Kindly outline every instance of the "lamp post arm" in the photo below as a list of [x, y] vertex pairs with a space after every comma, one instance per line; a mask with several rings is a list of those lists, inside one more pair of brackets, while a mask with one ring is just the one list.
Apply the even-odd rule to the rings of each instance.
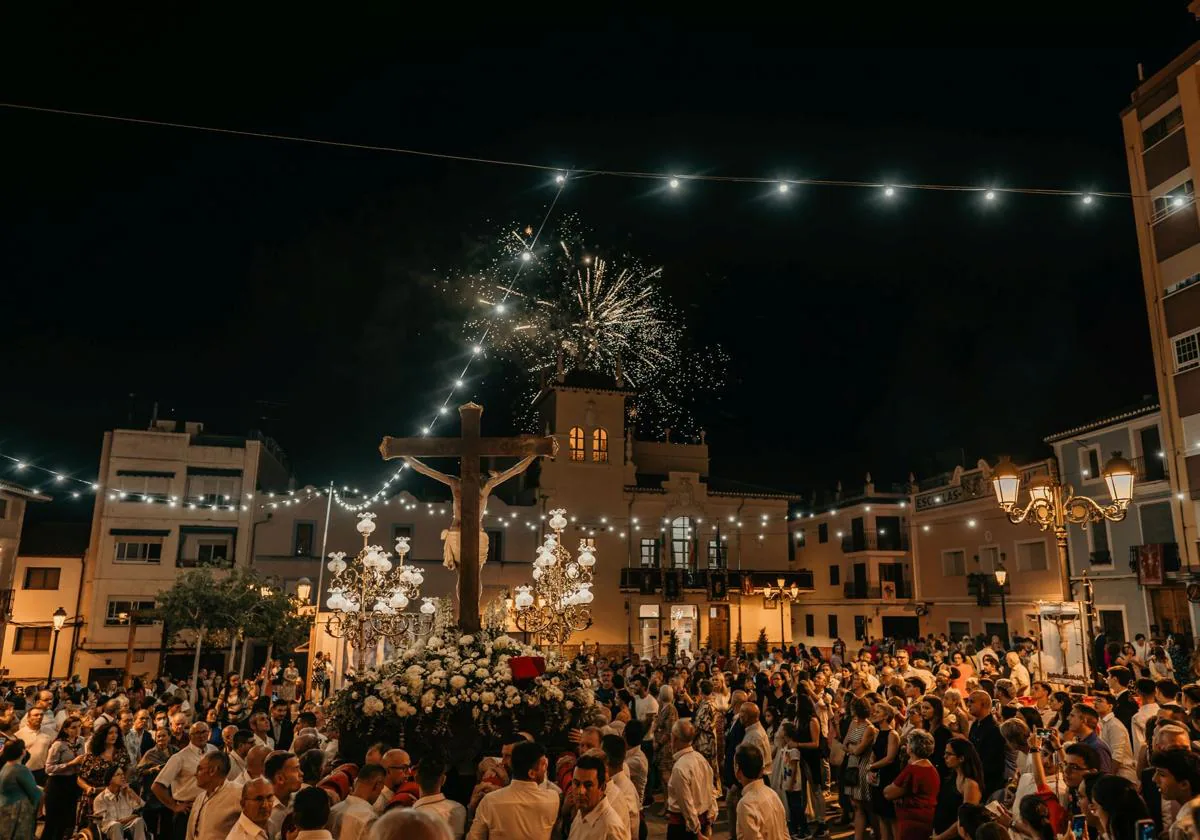
[[1038, 499], [1031, 499], [1023, 508], [1014, 506], [1005, 510], [1006, 516], [1012, 524], [1019, 524], [1032, 518], [1032, 523], [1045, 528], [1053, 523], [1054, 506], [1049, 501]]
[[1128, 505], [1121, 505], [1115, 502], [1108, 505], [1101, 505], [1090, 497], [1071, 495], [1064, 503], [1064, 519], [1071, 524], [1083, 524], [1091, 522], [1099, 522], [1105, 519], [1113, 521], [1120, 521], [1125, 518]]

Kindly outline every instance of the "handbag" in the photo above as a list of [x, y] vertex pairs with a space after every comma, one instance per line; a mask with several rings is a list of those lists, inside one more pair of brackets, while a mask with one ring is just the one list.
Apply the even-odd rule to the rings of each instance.
[[841, 775], [842, 785], [848, 787], [856, 787], [859, 783], [860, 776], [859, 773], [860, 769], [857, 765], [844, 767]]
[[828, 760], [831, 766], [840, 766], [844, 763], [845, 757], [845, 748], [841, 741], [834, 739], [828, 740], [829, 750]]

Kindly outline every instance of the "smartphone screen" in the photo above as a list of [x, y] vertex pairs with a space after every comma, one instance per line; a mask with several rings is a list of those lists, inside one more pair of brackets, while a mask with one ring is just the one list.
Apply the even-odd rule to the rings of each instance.
[[1153, 821], [1149, 819], [1144, 819], [1137, 822], [1137, 840], [1155, 840], [1155, 827]]
[[1086, 819], [1084, 815], [1078, 815], [1072, 818], [1071, 830], [1075, 840], [1083, 840], [1086, 828]]

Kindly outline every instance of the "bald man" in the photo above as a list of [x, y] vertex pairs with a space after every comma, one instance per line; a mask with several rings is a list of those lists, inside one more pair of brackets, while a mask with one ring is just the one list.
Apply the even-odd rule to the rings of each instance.
[[770, 767], [771, 757], [770, 740], [760, 720], [760, 709], [754, 702], [743, 702], [739, 709], [738, 716], [744, 727], [744, 735], [741, 743], [756, 746], [763, 755], [765, 765]]
[[[667, 838], [687, 838], [693, 840], [702, 836], [708, 836], [717, 813], [712, 770], [706, 758], [691, 747], [695, 736], [695, 728], [689, 720], [678, 720], [671, 729], [671, 748], [675, 754], [667, 791]], [[746, 707], [754, 704], [743, 704], [743, 713]]]
[[984, 773], [983, 796], [984, 802], [993, 793], [1004, 787], [1006, 783], [1006, 767], [1009, 748], [1000, 730], [992, 711], [992, 698], [986, 691], [978, 690], [971, 693], [969, 697], [969, 710], [973, 719], [969, 735], [969, 739], [975, 747], [983, 766]]
[[395, 797], [402, 793], [411, 796], [411, 800], [396, 803], [397, 805], [410, 806], [420, 797], [419, 787], [412, 780], [412, 762], [408, 753], [401, 749], [389, 749], [381, 755], [379, 761], [386, 771], [385, 786], [374, 803], [375, 812], [383, 815]]
[[242, 775], [236, 781], [245, 784], [251, 781], [263, 778], [265, 762], [271, 751], [261, 746], [252, 746], [245, 756], [245, 768]]

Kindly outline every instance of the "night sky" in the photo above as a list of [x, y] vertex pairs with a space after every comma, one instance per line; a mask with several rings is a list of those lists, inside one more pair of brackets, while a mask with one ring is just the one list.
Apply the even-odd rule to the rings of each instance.
[[[480, 244], [505, 224], [537, 224], [555, 192], [547, 173], [0, 109], [6, 157], [0, 224], [5, 356], [0, 451], [92, 478], [106, 428], [145, 425], [155, 400], [162, 416], [202, 420], [215, 432], [265, 428], [289, 453], [301, 483], [344, 482], [374, 489], [387, 473], [375, 452], [381, 434], [413, 434], [429, 417], [465, 358], [462, 303], [443, 294], [440, 278], [479, 255]], [[424, 39], [374, 30], [353, 41], [223, 39], [219, 49], [182, 25], [155, 19], [121, 27], [78, 22], [49, 55], [3, 85], [8, 102], [585, 168], [1111, 190], [1129, 189], [1118, 114], [1136, 83], [1137, 61], [1151, 74], [1198, 36], [1183, 2], [1144, 11], [1142, 46], [1118, 49], [838, 50], [763, 47], [748, 35], [686, 35], [664, 31], [527, 34], [519, 50], [483, 34]], [[782, 198], [765, 185], [691, 183], [675, 194], [652, 182], [595, 176], [570, 184], [559, 203], [605, 242], [664, 266], [664, 288], [698, 339], [726, 349], [732, 377], [720, 400], [699, 408], [713, 453], [712, 475], [791, 491], [859, 484], [868, 468], [880, 485], [1006, 452], [1042, 457], [1042, 437], [1138, 401], [1155, 390], [1134, 227], [1128, 200], [1106, 198], [1084, 209], [1076, 199], [1005, 195], [992, 207], [964, 193], [905, 193], [888, 205], [874, 191], [799, 186]], [[472, 383], [489, 432], [512, 432], [512, 380], [486, 365]]]

